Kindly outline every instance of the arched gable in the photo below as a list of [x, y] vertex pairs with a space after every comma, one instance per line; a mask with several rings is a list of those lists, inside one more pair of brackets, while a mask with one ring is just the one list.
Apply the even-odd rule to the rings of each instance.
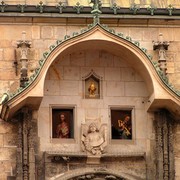
[[160, 76], [161, 74], [160, 70], [156, 71], [154, 64], [151, 60], [151, 56], [147, 54], [147, 50], [139, 47], [139, 43], [136, 41], [132, 41], [131, 37], [124, 37], [122, 33], [115, 33], [115, 31], [104, 26], [97, 24], [95, 25], [89, 25], [87, 29], [84, 29], [79, 33], [74, 32], [72, 37], [66, 35], [63, 40], [57, 40], [55, 45], [51, 45], [49, 51], [44, 53], [42, 58], [39, 62], [40, 67], [36, 69], [34, 74], [32, 75], [27, 83], [25, 88], [21, 88], [16, 92], [12, 94], [8, 95], [6, 93], [3, 103], [1, 114], [1, 118], [6, 120], [12, 117], [17, 110], [24, 106], [29, 106], [35, 109], [39, 107], [41, 101], [44, 95], [44, 83], [47, 72], [52, 63], [65, 52], [78, 49], [85, 49], [89, 48], [94, 49], [104, 49], [114, 54], [119, 56], [123, 59], [139, 73], [144, 79], [149, 91], [150, 97], [147, 104], [147, 110], [155, 108], [165, 108], [169, 109], [175, 114], [180, 114], [179, 109], [180, 104], [178, 91], [176, 91], [166, 83], [164, 79]]

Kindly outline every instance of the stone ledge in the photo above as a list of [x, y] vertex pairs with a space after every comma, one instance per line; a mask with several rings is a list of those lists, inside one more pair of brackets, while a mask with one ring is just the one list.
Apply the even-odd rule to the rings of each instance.
[[[106, 157], [143, 157], [145, 156], [145, 152], [141, 151], [133, 152], [133, 151], [131, 152], [117, 152], [105, 153], [101, 155], [101, 158]], [[51, 151], [47, 151], [45, 152], [46, 156], [47, 157], [57, 156], [64, 157], [88, 157], [88, 155], [84, 152], [67, 152]]]

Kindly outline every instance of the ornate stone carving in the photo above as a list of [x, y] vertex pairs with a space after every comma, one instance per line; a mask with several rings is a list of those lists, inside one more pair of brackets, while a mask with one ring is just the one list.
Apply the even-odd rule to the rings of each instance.
[[158, 59], [159, 66], [163, 73], [163, 76], [166, 77], [166, 69], [167, 71], [166, 62], [166, 50], [168, 50], [169, 42], [163, 40], [163, 35], [161, 32], [159, 35], [159, 41], [155, 42], [153, 42], [154, 46], [153, 44], [153, 49], [156, 50], [158, 49], [159, 53], [159, 61]]
[[155, 114], [156, 122], [156, 156], [157, 160], [156, 167], [157, 167], [156, 172], [156, 178], [165, 180], [174, 179], [174, 162], [173, 147], [172, 143], [173, 139], [172, 132], [172, 122], [173, 122], [169, 115], [169, 113], [165, 110], [161, 110], [163, 111], [158, 112]]
[[22, 179], [25, 180], [35, 179], [35, 161], [34, 150], [34, 146], [32, 138], [32, 134], [31, 119], [30, 113], [28, 108], [24, 107], [21, 112], [19, 118], [19, 126], [18, 135], [17, 154], [17, 179], [20, 180]]
[[30, 49], [31, 43], [32, 42], [25, 40], [26, 36], [26, 32], [23, 31], [22, 34], [22, 40], [17, 41], [17, 48], [20, 48], [21, 50], [21, 56], [20, 60], [21, 64], [21, 72], [20, 85], [21, 87], [25, 87], [25, 82], [29, 81], [28, 80], [27, 68], [28, 60], [27, 56], [28, 50], [29, 47]]
[[22, 124], [21, 120], [18, 124], [18, 134], [17, 149], [17, 156], [16, 154], [17, 162], [17, 173], [16, 178], [17, 180], [21, 180], [22, 178], [23, 173], [21, 172], [23, 171], [22, 168], [22, 141], [23, 143], [22, 136]]
[[100, 155], [105, 152], [104, 151], [104, 150], [107, 145], [107, 133], [106, 135], [107, 129], [107, 125], [103, 124], [102, 124], [99, 129], [98, 126], [96, 123], [92, 123], [88, 125], [86, 124], [82, 124], [82, 136], [81, 134], [82, 149], [88, 153], [92, 155]]

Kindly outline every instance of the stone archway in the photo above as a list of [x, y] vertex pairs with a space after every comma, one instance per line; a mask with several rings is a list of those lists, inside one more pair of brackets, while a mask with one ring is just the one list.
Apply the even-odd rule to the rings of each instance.
[[84, 169], [81, 169], [69, 171], [63, 174], [64, 173], [55, 176], [49, 179], [50, 180], [91, 180], [89, 179], [94, 180], [138, 180], [139, 178], [140, 177], [133, 176], [125, 173], [110, 169], [102, 168], [88, 168]]

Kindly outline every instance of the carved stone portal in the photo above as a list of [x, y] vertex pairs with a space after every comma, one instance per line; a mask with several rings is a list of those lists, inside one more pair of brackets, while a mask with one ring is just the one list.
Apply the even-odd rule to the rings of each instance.
[[101, 124], [98, 128], [98, 124], [93, 122], [89, 124], [82, 124], [82, 129], [81, 142], [83, 151], [87, 152], [89, 156], [90, 155], [94, 155], [100, 156], [105, 150], [106, 145], [107, 147], [107, 125], [105, 124]]

